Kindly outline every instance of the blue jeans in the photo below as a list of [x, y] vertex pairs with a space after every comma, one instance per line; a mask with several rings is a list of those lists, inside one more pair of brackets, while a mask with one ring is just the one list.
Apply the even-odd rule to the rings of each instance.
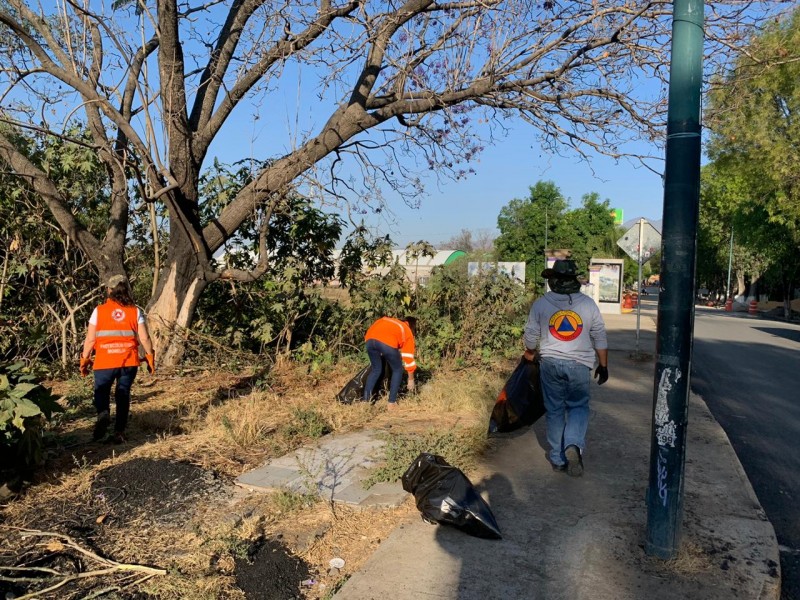
[[553, 465], [563, 465], [566, 461], [564, 450], [571, 445], [577, 446], [582, 452], [585, 447], [585, 439], [588, 426], [591, 373], [591, 369], [575, 361], [542, 357], [540, 367], [540, 377], [546, 412], [546, 423], [547, 439], [551, 448], [548, 458]]
[[389, 392], [389, 403], [396, 403], [397, 397], [402, 381], [403, 372], [404, 368], [401, 355], [400, 350], [392, 347], [375, 339], [370, 339], [366, 341], [366, 349], [371, 365], [371, 370], [364, 388], [364, 400], [369, 401], [372, 395], [375, 385], [380, 377], [383, 366], [382, 359], [385, 359], [391, 371], [391, 376]]
[[94, 405], [98, 413], [110, 412], [110, 396], [112, 384], [116, 381], [115, 396], [116, 411], [115, 418], [115, 432], [124, 432], [127, 424], [130, 406], [130, 391], [139, 367], [130, 366], [115, 368], [94, 370]]

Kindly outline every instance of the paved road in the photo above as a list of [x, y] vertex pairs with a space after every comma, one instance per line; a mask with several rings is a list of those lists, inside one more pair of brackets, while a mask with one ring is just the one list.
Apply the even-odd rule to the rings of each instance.
[[698, 307], [696, 312], [692, 380], [692, 389], [701, 396], [727, 433], [738, 456], [768, 517], [774, 526], [781, 549], [781, 562], [783, 581], [781, 600], [800, 600], [800, 451], [800, 326], [778, 322], [732, 315]]

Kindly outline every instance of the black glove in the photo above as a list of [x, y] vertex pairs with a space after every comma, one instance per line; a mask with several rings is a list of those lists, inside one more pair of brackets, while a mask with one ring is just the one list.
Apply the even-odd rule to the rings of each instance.
[[605, 366], [598, 366], [595, 371], [594, 378], [598, 380], [598, 385], [602, 385], [604, 383], [608, 380], [608, 368]]

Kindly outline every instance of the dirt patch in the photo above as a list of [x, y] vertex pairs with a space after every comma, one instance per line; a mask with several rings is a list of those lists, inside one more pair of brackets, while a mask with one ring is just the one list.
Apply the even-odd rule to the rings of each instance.
[[113, 517], [118, 524], [123, 525], [131, 519], [143, 514], [149, 515], [156, 522], [178, 523], [186, 520], [192, 507], [201, 500], [222, 490], [222, 483], [214, 474], [192, 464], [159, 459], [135, 458], [121, 464], [106, 468], [98, 474], [91, 487], [93, 501], [98, 509]]
[[[400, 411], [386, 412], [385, 403], [341, 405], [334, 396], [357, 369], [345, 363], [318, 372], [290, 363], [274, 369], [263, 382], [253, 381], [251, 369], [239, 374], [195, 370], [185, 375], [165, 374], [136, 381], [126, 444], [94, 444], [91, 439], [95, 416], [91, 404], [91, 387], [82, 378], [58, 383], [65, 411], [48, 431], [48, 463], [13, 501], [0, 505], [0, 565], [39, 566], [56, 571], [61, 578], [101, 566], [96, 560], [87, 566], [84, 553], [76, 548], [59, 549], [22, 534], [21, 528], [70, 536], [80, 548], [120, 563], [164, 569], [167, 573], [144, 580], [126, 572], [78, 578], [54, 591], [36, 596], [46, 600], [78, 600], [117, 587], [105, 596], [130, 599], [189, 600], [263, 598], [325, 600], [354, 572], [358, 570], [398, 523], [419, 516], [411, 501], [399, 508], [363, 511], [284, 493], [261, 495], [248, 494], [232, 485], [232, 480], [247, 470], [310, 442], [319, 434], [310, 415], [319, 415], [335, 434], [368, 427], [404, 435], [425, 434], [433, 427], [460, 431], [484, 422], [508, 369], [452, 372], [433, 378], [416, 393], [404, 398]], [[45, 588], [49, 583], [17, 580], [0, 582], [0, 590], [20, 595]], [[336, 557], [344, 561], [342, 569], [332, 569], [329, 562]]]
[[246, 558], [238, 558], [235, 562], [235, 573], [236, 583], [249, 600], [291, 600], [303, 598], [304, 581], [307, 587], [311, 582], [309, 566], [301, 559], [292, 555], [284, 545], [278, 540], [262, 539], [253, 544], [249, 549]]

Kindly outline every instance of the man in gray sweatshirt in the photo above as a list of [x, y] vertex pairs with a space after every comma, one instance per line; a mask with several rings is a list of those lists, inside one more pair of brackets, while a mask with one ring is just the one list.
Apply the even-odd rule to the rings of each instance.
[[547, 440], [551, 448], [548, 458], [554, 470], [565, 471], [571, 476], [578, 477], [583, 474], [583, 454], [588, 425], [591, 373], [597, 356], [598, 364], [594, 376], [601, 386], [608, 378], [608, 347], [604, 321], [594, 300], [581, 292], [574, 260], [557, 260], [552, 268], [545, 269], [542, 273], [551, 290], [533, 303], [524, 332], [525, 358], [533, 361], [537, 348], [540, 359], [540, 375], [546, 413]]

